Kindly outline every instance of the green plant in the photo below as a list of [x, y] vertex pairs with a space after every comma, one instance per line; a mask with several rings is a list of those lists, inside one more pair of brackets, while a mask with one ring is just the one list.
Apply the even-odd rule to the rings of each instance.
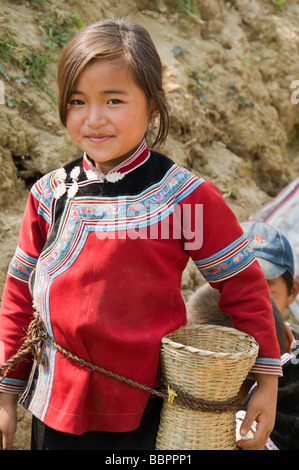
[[280, 11], [283, 10], [284, 4], [285, 4], [285, 0], [273, 0], [274, 7], [276, 11]]
[[194, 21], [199, 23], [203, 23], [203, 22], [200, 17], [200, 9], [197, 0], [176, 0], [179, 9], [182, 13], [186, 14]]
[[28, 55], [23, 56], [23, 59], [21, 63], [21, 68], [30, 79], [37, 84], [41, 83], [46, 74], [46, 67], [49, 62], [49, 59], [47, 55], [43, 54], [40, 50], [36, 48], [32, 48]]
[[200, 103], [203, 104], [207, 101], [205, 96], [203, 86], [204, 88], [205, 81], [202, 79], [201, 74], [197, 69], [192, 69], [188, 67], [185, 67], [185, 71], [189, 77], [191, 79], [190, 80], [187, 86], [188, 90], [195, 95]]
[[30, 108], [33, 107], [33, 103], [32, 103], [25, 99], [9, 96], [7, 96], [6, 103], [7, 106], [11, 108], [17, 107], [19, 105], [26, 107], [25, 106]]
[[180, 46], [175, 46], [172, 51], [174, 56], [174, 57], [178, 57], [177, 56], [185, 54], [187, 51], [188, 50], [184, 47]]
[[[15, 73], [13, 71], [16, 67], [22, 70], [24, 74], [23, 78], [19, 76], [15, 80], [24, 84], [29, 80], [48, 94], [54, 103], [57, 101], [56, 97], [53, 91], [45, 84], [44, 80], [47, 73], [47, 66], [52, 62], [56, 62], [57, 58], [56, 53], [65, 46], [72, 36], [84, 25], [77, 14], [73, 13], [67, 16], [61, 16], [56, 13], [43, 22], [42, 27], [44, 33], [41, 38], [42, 46], [41, 48], [19, 45], [17, 38], [13, 35], [9, 29], [8, 23], [9, 17], [4, 18], [7, 25], [2, 26], [0, 33], [0, 72], [0, 76], [3, 76], [7, 81], [11, 81], [14, 77]], [[36, 6], [51, 2], [49, 0], [28, 0], [30, 6]], [[14, 108], [19, 102], [13, 99], [9, 99], [7, 105]]]
[[18, 48], [18, 42], [16, 38], [9, 32], [4, 29], [1, 31], [0, 40], [0, 58], [5, 62], [10, 62], [13, 58], [13, 54], [15, 49]]
[[219, 187], [220, 190], [224, 198], [228, 198], [228, 197], [232, 199], [236, 199], [237, 197], [237, 190], [234, 188], [227, 188]]
[[77, 14], [73, 13], [65, 17], [59, 16], [55, 13], [48, 21], [43, 24], [44, 28], [46, 32], [42, 37], [42, 43], [47, 49], [63, 48], [77, 31], [83, 27], [83, 23]]
[[234, 99], [240, 107], [242, 107], [249, 106], [251, 103], [243, 94], [239, 93], [235, 85], [231, 84], [227, 86], [227, 97], [229, 100]]
[[24, 72], [26, 77], [29, 77], [33, 83], [41, 88], [47, 93], [54, 103], [58, 100], [52, 90], [47, 87], [43, 80], [46, 75], [47, 65], [51, 62], [51, 58], [46, 54], [36, 48], [32, 48], [29, 54], [24, 56], [20, 65], [21, 68]]
[[27, 2], [29, 6], [29, 7], [33, 8], [33, 9], [38, 7], [42, 7], [49, 4], [49, 0], [27, 0], [26, 4]]

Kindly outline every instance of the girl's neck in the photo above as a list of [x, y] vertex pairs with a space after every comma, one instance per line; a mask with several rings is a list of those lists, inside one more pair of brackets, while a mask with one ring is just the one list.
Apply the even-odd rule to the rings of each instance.
[[139, 147], [140, 143], [138, 145], [126, 154], [118, 158], [114, 159], [104, 162], [95, 162], [92, 158], [88, 156], [88, 157], [93, 164], [97, 169], [99, 171], [103, 174], [105, 175], [107, 174], [115, 168], [121, 163], [123, 162], [133, 155]]

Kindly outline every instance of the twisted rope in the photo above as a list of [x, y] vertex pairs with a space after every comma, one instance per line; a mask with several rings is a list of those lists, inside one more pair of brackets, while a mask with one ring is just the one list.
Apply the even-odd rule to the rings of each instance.
[[25, 339], [22, 345], [15, 355], [10, 358], [7, 362], [0, 367], [0, 381], [1, 383], [16, 363], [25, 358], [31, 353], [38, 364], [45, 366], [46, 360], [43, 351], [43, 345], [45, 341], [49, 341], [62, 355], [80, 365], [86, 367], [139, 389], [167, 400], [172, 404], [175, 399], [175, 404], [189, 408], [195, 411], [221, 413], [237, 409], [240, 402], [239, 398], [239, 394], [224, 401], [208, 400], [201, 399], [190, 394], [175, 384], [162, 382], [160, 389], [153, 389], [149, 387], [115, 373], [108, 371], [81, 358], [64, 348], [52, 339], [47, 332], [44, 324], [39, 314], [35, 311], [34, 318], [29, 325]]

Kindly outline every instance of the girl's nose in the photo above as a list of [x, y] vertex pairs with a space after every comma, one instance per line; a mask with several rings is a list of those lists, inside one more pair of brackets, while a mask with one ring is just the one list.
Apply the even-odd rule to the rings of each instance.
[[98, 128], [107, 125], [108, 120], [107, 119], [104, 112], [99, 107], [95, 107], [91, 109], [90, 109], [88, 114], [86, 118], [86, 123], [89, 127], [94, 128]]

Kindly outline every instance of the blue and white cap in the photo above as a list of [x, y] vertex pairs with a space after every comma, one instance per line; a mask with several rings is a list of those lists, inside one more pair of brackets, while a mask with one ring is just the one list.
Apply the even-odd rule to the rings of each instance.
[[261, 222], [245, 222], [241, 224], [244, 231], [245, 236], [253, 249], [255, 256], [263, 271], [267, 280], [271, 280], [277, 278], [287, 271], [294, 277], [294, 259], [291, 246], [286, 237], [281, 231], [272, 225]]

